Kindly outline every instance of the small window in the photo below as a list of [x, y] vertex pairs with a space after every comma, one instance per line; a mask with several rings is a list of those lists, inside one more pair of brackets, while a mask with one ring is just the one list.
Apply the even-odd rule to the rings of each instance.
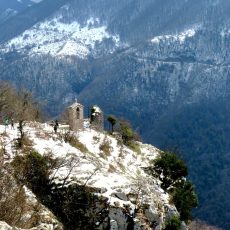
[[80, 110], [78, 106], [76, 110], [77, 114], [77, 119], [80, 119]]

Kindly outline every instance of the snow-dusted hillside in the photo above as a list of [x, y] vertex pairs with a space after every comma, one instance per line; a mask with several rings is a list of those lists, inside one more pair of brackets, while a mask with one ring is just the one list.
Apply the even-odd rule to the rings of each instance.
[[196, 27], [185, 30], [177, 34], [171, 35], [163, 35], [154, 37], [151, 41], [153, 43], [159, 44], [161, 42], [167, 42], [165, 41], [170, 40], [174, 42], [179, 41], [181, 43], [182, 43], [186, 40], [185, 39], [192, 37], [196, 34], [196, 29], [197, 31], [198, 27], [197, 25]]
[[[127, 223], [127, 215], [134, 219], [135, 229], [152, 229], [149, 223], [155, 223], [156, 229], [161, 229], [164, 222], [173, 214], [177, 214], [175, 207], [169, 203], [169, 196], [160, 188], [158, 180], [151, 177], [144, 172], [144, 167], [149, 166], [151, 161], [159, 154], [159, 150], [150, 145], [139, 143], [140, 151], [138, 153], [121, 144], [118, 136], [112, 136], [106, 133], [100, 133], [87, 127], [85, 130], [72, 134], [87, 148], [86, 152], [71, 146], [69, 143], [65, 143], [60, 136], [66, 131], [62, 128], [57, 135], [53, 133], [53, 128], [47, 124], [31, 123], [26, 126], [25, 132], [28, 138], [32, 141], [34, 149], [41, 154], [52, 153], [53, 157], [61, 159], [66, 162], [57, 171], [53, 172], [57, 178], [56, 182], [64, 181], [68, 177], [68, 183], [86, 184], [87, 186], [100, 189], [99, 195], [108, 198], [111, 229], [126, 229]], [[16, 129], [12, 129], [8, 127], [0, 126], [0, 147], [5, 149], [5, 163], [11, 161], [15, 156], [14, 141], [18, 134]], [[140, 213], [135, 213], [137, 205], [142, 206], [144, 210]], [[109, 146], [109, 151], [103, 151], [102, 145]]]
[[30, 29], [25, 31], [23, 34], [11, 40], [2, 47], [2, 51], [7, 52], [12, 50], [16, 50], [23, 53], [36, 54], [49, 54], [53, 56], [77, 56], [81, 58], [86, 58], [88, 54], [93, 54], [97, 52], [97, 45], [109, 40], [114, 44], [112, 49], [106, 52], [111, 52], [120, 45], [120, 40], [118, 35], [113, 35], [107, 32], [106, 26], [100, 24], [99, 18], [89, 18], [86, 25], [81, 25], [76, 21], [69, 23], [64, 23], [61, 16], [59, 18], [55, 17], [51, 20], [46, 20], [42, 22], [37, 24]]

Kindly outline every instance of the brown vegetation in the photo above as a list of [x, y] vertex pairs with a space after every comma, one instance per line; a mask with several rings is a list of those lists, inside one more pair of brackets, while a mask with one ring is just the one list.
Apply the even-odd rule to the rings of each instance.
[[192, 221], [189, 225], [189, 230], [221, 230], [223, 229], [213, 226], [209, 225], [204, 222], [199, 220], [194, 220], [196, 221]]
[[0, 82], [0, 111], [2, 115], [2, 120], [5, 117], [14, 119], [14, 121], [22, 121], [20, 122], [26, 121], [37, 120], [40, 118], [41, 112], [39, 108], [39, 103], [34, 100], [31, 92], [27, 90], [23, 89], [18, 91], [9, 84], [5, 82]]
[[12, 226], [16, 226], [22, 228], [31, 228], [37, 226], [38, 223], [42, 221], [40, 213], [41, 210], [44, 209], [41, 204], [39, 204], [35, 199], [33, 203], [26, 193], [26, 189], [24, 185], [19, 185], [11, 174], [9, 169], [4, 168], [0, 170], [1, 175], [0, 180], [0, 185], [1, 189], [0, 194], [0, 220], [5, 222]]
[[89, 152], [86, 146], [79, 141], [76, 136], [75, 136], [70, 132], [66, 132], [63, 137], [64, 141], [68, 143], [72, 146], [78, 149], [82, 152], [85, 153]]
[[108, 157], [109, 156], [110, 156], [112, 149], [112, 147], [110, 145], [110, 141], [105, 137], [103, 141], [100, 145], [99, 147], [100, 151], [102, 151], [104, 155]]

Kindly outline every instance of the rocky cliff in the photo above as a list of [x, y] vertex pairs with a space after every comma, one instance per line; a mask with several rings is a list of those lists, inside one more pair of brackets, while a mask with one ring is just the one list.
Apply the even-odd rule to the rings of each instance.
[[[51, 212], [40, 203], [35, 195], [25, 186], [20, 188], [20, 184], [13, 179], [13, 171], [10, 167], [17, 157], [28, 152], [28, 147], [32, 151], [36, 151], [43, 156], [48, 155], [59, 161], [58, 165], [50, 175], [54, 178], [56, 184], [63, 187], [63, 183], [66, 188], [74, 184], [84, 185], [100, 198], [101, 202], [106, 202], [106, 211], [108, 214], [104, 217], [100, 214], [102, 221], [97, 220], [97, 207], [96, 202], [94, 207], [95, 217], [95, 228], [92, 225], [92, 229], [157, 229], [162, 229], [167, 221], [174, 215], [179, 215], [174, 205], [170, 203], [169, 195], [160, 188], [160, 181], [146, 174], [144, 169], [151, 164], [152, 160], [158, 156], [159, 150], [150, 145], [138, 143], [139, 151], [135, 152], [126, 146], [121, 144], [118, 136], [112, 136], [104, 132], [98, 132], [85, 127], [84, 131], [70, 134], [79, 140], [74, 147], [63, 139], [67, 134], [61, 125], [58, 130], [58, 134], [53, 134], [53, 128], [46, 124], [34, 123], [29, 123], [25, 128], [25, 133], [27, 140], [26, 148], [20, 150], [15, 147], [15, 142], [18, 135], [16, 130], [6, 127], [0, 126], [1, 160], [3, 177], [0, 182], [3, 190], [10, 189], [10, 193], [1, 192], [0, 203], [7, 205], [5, 217], [1, 215], [1, 220], [5, 221], [19, 228], [36, 229], [62, 229], [62, 225]], [[5, 223], [0, 222], [1, 229], [13, 229]], [[6, 179], [12, 177], [11, 182], [12, 186], [8, 187]], [[82, 200], [78, 199], [73, 202], [77, 202], [81, 205]], [[51, 210], [55, 209], [55, 204], [51, 204]], [[22, 195], [19, 197], [19, 187]], [[12, 167], [19, 167], [18, 164]], [[68, 227], [65, 229], [72, 229]]]

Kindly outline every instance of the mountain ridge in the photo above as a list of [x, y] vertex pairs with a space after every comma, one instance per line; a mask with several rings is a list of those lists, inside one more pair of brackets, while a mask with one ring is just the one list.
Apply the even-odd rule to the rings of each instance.
[[[199, 217], [214, 224], [220, 223], [221, 227], [229, 228], [228, 219], [223, 208], [219, 217], [213, 214], [213, 207], [218, 207], [221, 192], [209, 186], [210, 192], [206, 190], [204, 184], [208, 180], [216, 182], [219, 174], [225, 175], [220, 183], [222, 188], [227, 181], [227, 162], [223, 163], [230, 149], [225, 143], [230, 137], [227, 125], [228, 115], [224, 109], [220, 109], [218, 102], [223, 107], [228, 106], [229, 90], [229, 52], [230, 48], [229, 37], [230, 20], [228, 15], [230, 4], [227, 0], [205, 1], [180, 0], [170, 1], [136, 1], [132, 0], [124, 1], [85, 1], [81, 0], [70, 2], [56, 11], [54, 5], [51, 11], [43, 13], [43, 21], [35, 20], [30, 24], [22, 24], [18, 29], [18, 33], [14, 33], [13, 27], [2, 37], [2, 41], [11, 42], [7, 38], [11, 38], [28, 28], [27, 32], [32, 38], [36, 33], [28, 33], [38, 27], [31, 24], [51, 22], [56, 19], [63, 25], [69, 26], [74, 23], [79, 26], [74, 27], [74, 31], [81, 35], [80, 29], [87, 30], [87, 36], [78, 43], [74, 39], [74, 45], [80, 44], [88, 50], [81, 55], [64, 55], [58, 56], [33, 52], [33, 49], [46, 49], [46, 34], [41, 32], [41, 45], [37, 41], [24, 47], [24, 40], [8, 49], [1, 45], [1, 58], [0, 67], [1, 79], [11, 81], [15, 86], [28, 88], [43, 102], [45, 107], [54, 117], [77, 98], [87, 106], [97, 103], [107, 113], [113, 113], [119, 117], [127, 117], [147, 142], [166, 148], [172, 148], [179, 144], [184, 156], [189, 163], [190, 170], [199, 173], [203, 172], [205, 167], [211, 170], [205, 163], [197, 164], [193, 156], [198, 153], [202, 155], [201, 159], [206, 159], [211, 161], [218, 173], [206, 173], [199, 178], [193, 173], [192, 177], [196, 179], [199, 193], [202, 199], [207, 195], [211, 199], [203, 201], [199, 211]], [[87, 39], [95, 34], [89, 32], [104, 27], [102, 35], [98, 41], [94, 40], [87, 47]], [[221, 119], [216, 130], [209, 121], [216, 122], [213, 118], [213, 113]], [[213, 161], [214, 156], [221, 161], [223, 172]], [[192, 135], [188, 143], [180, 134]], [[70, 34], [66, 34], [59, 40], [72, 39]], [[196, 134], [187, 130], [193, 130], [190, 121], [194, 123]], [[192, 114], [188, 121], [182, 114]], [[62, 33], [61, 29], [56, 33], [49, 33], [55, 38], [58, 33]], [[202, 142], [204, 154], [200, 152], [200, 141]], [[215, 146], [211, 141], [215, 136], [219, 137], [215, 141]], [[73, 49], [71, 41], [66, 47]], [[86, 23], [91, 17], [94, 23]], [[61, 50], [65, 43], [56, 49]], [[225, 199], [227, 204], [228, 195], [224, 195]], [[48, 6], [52, 1], [45, 1]], [[209, 209], [209, 201], [213, 206]], [[209, 124], [209, 129], [203, 124]], [[119, 37], [119, 43], [115, 42]], [[179, 119], [181, 123], [175, 122]]]
[[[5, 32], [0, 34], [0, 44], [9, 40], [20, 34], [41, 20], [45, 19], [46, 17], [50, 16], [55, 9], [57, 9], [62, 6], [70, 0], [58, 0], [52, 1], [50, 0], [46, 0], [26, 9], [13, 17], [12, 17], [6, 21], [0, 24], [0, 30]], [[45, 12], [42, 15], [41, 12]]]

